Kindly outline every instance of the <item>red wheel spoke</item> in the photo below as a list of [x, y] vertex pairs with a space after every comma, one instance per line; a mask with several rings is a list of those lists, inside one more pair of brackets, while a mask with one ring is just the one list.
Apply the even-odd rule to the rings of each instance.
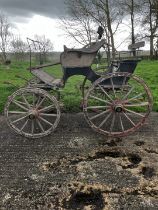
[[46, 95], [45, 98], [44, 96], [40, 102], [38, 101], [36, 105], [37, 110], [41, 105], [42, 105], [46, 98]]
[[100, 98], [96, 97], [92, 95], [90, 95], [90, 98], [92, 98], [97, 100], [111, 105], [111, 103], [110, 102]]
[[[41, 97], [39, 94], [36, 104], [36, 108], [38, 108], [39, 102], [40, 104]], [[42, 97], [42, 99], [43, 99], [43, 98]]]
[[29, 120], [27, 119], [24, 124], [20, 130], [21, 131], [23, 131], [27, 124]]
[[112, 131], [113, 130], [116, 117], [115, 113], [113, 113], [112, 124], [111, 122], [110, 131], [111, 133]]
[[15, 111], [8, 111], [9, 114], [26, 114], [28, 112]]
[[108, 106], [91, 106], [87, 107], [87, 109], [104, 109], [110, 107]]
[[133, 100], [138, 99], [146, 93], [141, 93], [137, 95], [129, 99], [128, 98], [128, 102]]
[[28, 111], [28, 108], [27, 108], [19, 103], [20, 102], [14, 99], [12, 102], [13, 103], [22, 109], [26, 111]]
[[127, 112], [134, 114], [141, 117], [144, 117], [144, 115], [143, 115], [132, 110], [131, 110], [124, 108]]
[[45, 131], [42, 125], [38, 119], [36, 119], [37, 121], [37, 123], [42, 132], [46, 132]]
[[22, 97], [25, 103], [30, 110], [30, 108], [31, 107], [25, 96], [22, 94]]
[[109, 99], [111, 102], [112, 100], [112, 99], [106, 91], [105, 91], [103, 87], [100, 87], [102, 86], [98, 84], [99, 87]]
[[33, 93], [33, 107], [35, 107], [35, 93]]
[[137, 126], [136, 125], [129, 117], [125, 112], [123, 112], [124, 116], [128, 119], [133, 126]]
[[13, 121], [11, 122], [14, 124], [26, 118], [27, 117], [29, 116], [27, 115], [24, 116]]
[[96, 119], [97, 118], [109, 112], [110, 112], [110, 110], [106, 110], [106, 111], [100, 113], [90, 118], [90, 120]]
[[[131, 88], [128, 92], [123, 98], [123, 100], [127, 99], [127, 98], [131, 92], [135, 89], [135, 87], [131, 87]], [[129, 100], [128, 99], [128, 101], [129, 101]]]
[[143, 102], [139, 104], [124, 104], [125, 107], [135, 107], [148, 106], [149, 104], [149, 102]]
[[51, 126], [52, 126], [54, 125], [42, 117], [40, 115], [39, 119], [40, 119], [47, 124]]
[[50, 106], [45, 107], [39, 110], [40, 113], [52, 110], [53, 107], [54, 109], [54, 105], [50, 105]]
[[120, 114], [119, 113], [119, 118], [121, 126], [122, 131], [124, 132], [124, 128], [122, 119]]
[[50, 114], [44, 113], [40, 113], [40, 116], [44, 116], [57, 117], [57, 114]]
[[31, 127], [31, 133], [34, 134], [35, 124], [34, 118], [33, 120], [32, 118]]
[[112, 112], [107, 115], [107, 116], [101, 123], [98, 127], [100, 128], [106, 123], [110, 116], [111, 116]]

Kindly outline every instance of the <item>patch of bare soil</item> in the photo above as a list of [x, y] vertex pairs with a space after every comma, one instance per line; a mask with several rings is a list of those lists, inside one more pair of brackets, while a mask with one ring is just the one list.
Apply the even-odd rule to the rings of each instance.
[[0, 210], [57, 210], [120, 210], [124, 209], [133, 210], [140, 210], [145, 209], [158, 210], [158, 126], [157, 122], [158, 114], [153, 112], [150, 119], [142, 129], [132, 135], [125, 138], [108, 138], [92, 131], [86, 123], [82, 114], [63, 114], [61, 122], [56, 131], [47, 137], [33, 140], [27, 139], [17, 135], [8, 128], [2, 116], [0, 118]]

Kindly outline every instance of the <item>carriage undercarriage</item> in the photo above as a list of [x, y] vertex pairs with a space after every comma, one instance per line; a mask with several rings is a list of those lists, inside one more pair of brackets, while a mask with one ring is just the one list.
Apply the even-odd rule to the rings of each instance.
[[[60, 79], [56, 79], [42, 70], [43, 66], [33, 67], [30, 70], [35, 77], [35, 79], [30, 81], [27, 86], [18, 90], [8, 97], [8, 100], [6, 104], [4, 113], [8, 124], [12, 129], [19, 134], [29, 138], [37, 138], [45, 136], [49, 134], [55, 130], [59, 123], [61, 114], [60, 104], [58, 98], [49, 93], [50, 90], [59, 90], [64, 87], [68, 78], [74, 75], [84, 75], [85, 79], [82, 86], [83, 104], [83, 111], [85, 118], [88, 123], [95, 131], [108, 136], [118, 137], [125, 136], [135, 131], [143, 125], [152, 109], [152, 96], [150, 90], [143, 80], [133, 75], [135, 69], [138, 62], [138, 60], [128, 60], [119, 62], [119, 65], [115, 73], [111, 66], [106, 74], [98, 74], [90, 68], [97, 51], [104, 45], [104, 40], [101, 41], [89, 48], [83, 48], [78, 50], [65, 48], [65, 52], [61, 54], [61, 65], [63, 69], [63, 77]], [[85, 88], [87, 80], [91, 81], [91, 85], [87, 88]]]

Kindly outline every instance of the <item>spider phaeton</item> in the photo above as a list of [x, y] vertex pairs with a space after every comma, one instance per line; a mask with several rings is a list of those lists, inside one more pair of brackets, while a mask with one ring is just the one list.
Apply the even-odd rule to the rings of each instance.
[[[44, 67], [53, 66], [60, 63], [48, 64], [32, 67], [31, 64], [31, 46], [29, 43], [30, 51], [30, 71], [35, 77], [34, 79], [29, 81], [25, 87], [19, 89], [9, 96], [6, 104], [4, 113], [8, 124], [15, 132], [29, 138], [37, 138], [45, 136], [49, 134], [55, 130], [59, 123], [61, 114], [60, 105], [58, 98], [50, 94], [51, 90], [59, 90], [65, 86], [68, 78], [74, 75], [81, 75], [85, 76], [82, 87], [83, 97], [83, 111], [85, 118], [88, 123], [95, 131], [108, 136], [118, 137], [125, 136], [141, 127], [144, 123], [152, 109], [152, 95], [149, 88], [143, 80], [133, 74], [136, 67], [140, 59], [121, 60], [114, 63], [113, 61], [105, 73], [99, 73], [93, 70], [92, 67], [93, 62], [100, 48], [106, 46], [106, 41], [104, 38], [78, 49], [70, 49], [64, 46], [64, 52], [61, 53], [60, 58], [60, 62], [63, 71], [63, 75], [61, 79], [57, 79], [44, 71]], [[91, 83], [88, 89], [84, 87], [88, 79]], [[28, 41], [35, 43], [37, 42], [28, 38]], [[101, 39], [102, 33], [98, 32]]]

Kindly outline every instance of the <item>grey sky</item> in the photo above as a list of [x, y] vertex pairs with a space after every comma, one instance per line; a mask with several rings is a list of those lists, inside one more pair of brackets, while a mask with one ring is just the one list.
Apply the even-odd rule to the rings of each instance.
[[20, 19], [28, 18], [32, 17], [32, 15], [36, 14], [46, 16], [52, 18], [60, 17], [61, 16], [65, 14], [64, 0], [0, 0], [0, 11], [1, 11], [8, 14], [7, 15], [15, 20], [16, 18], [16, 20], [21, 22]]

